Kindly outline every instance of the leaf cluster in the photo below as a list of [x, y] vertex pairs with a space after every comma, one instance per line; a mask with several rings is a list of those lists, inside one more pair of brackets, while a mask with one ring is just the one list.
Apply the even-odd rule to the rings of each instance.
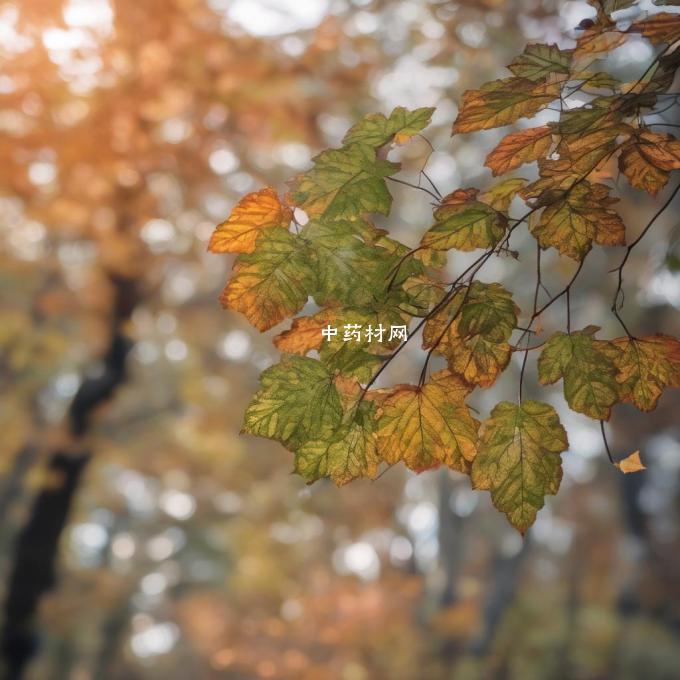
[[[569, 294], [592, 247], [626, 246], [627, 231], [609, 182], [615, 167], [634, 188], [656, 196], [680, 167], [680, 140], [655, 128], [649, 117], [667, 105], [678, 62], [679, 15], [661, 12], [621, 29], [610, 14], [634, 3], [594, 2], [598, 15], [569, 49], [547, 44], [532, 44], [508, 66], [511, 75], [465, 93], [452, 132], [457, 135], [512, 125], [550, 108], [560, 113], [553, 122], [511, 130], [487, 156], [486, 164], [500, 181], [485, 189], [459, 188], [443, 196], [423, 171], [417, 186], [435, 199], [432, 219], [417, 248], [409, 249], [371, 222], [372, 214], [389, 215], [392, 202], [389, 182], [399, 182], [400, 165], [387, 159], [390, 149], [422, 134], [434, 110], [396, 108], [390, 115], [368, 114], [347, 133], [340, 148], [320, 152], [312, 168], [293, 179], [284, 198], [270, 188], [245, 196], [216, 231], [210, 245], [212, 252], [239, 253], [221, 301], [226, 308], [243, 313], [258, 330], [266, 331], [293, 317], [292, 325], [273, 339], [284, 359], [263, 373], [261, 385], [245, 415], [244, 432], [278, 440], [295, 453], [295, 469], [308, 483], [326, 477], [341, 485], [359, 477], [375, 477], [382, 466], [401, 462], [416, 472], [443, 465], [469, 475], [474, 488], [489, 490], [494, 504], [522, 534], [532, 524], [547, 495], [557, 493], [561, 478], [561, 454], [568, 449], [568, 437], [553, 406], [522, 397], [522, 381], [529, 351], [539, 349], [538, 376], [543, 385], [561, 382], [568, 407], [595, 420], [607, 421], [615, 404], [629, 402], [645, 412], [653, 409], [665, 388], [680, 386], [680, 341], [667, 335], [634, 337], [619, 316], [624, 266], [630, 252], [654, 221], [628, 247], [618, 271], [618, 285], [612, 308], [626, 335], [608, 340], [596, 338], [597, 326], [572, 331], [568, 304], [565, 331], [556, 331], [537, 347], [528, 347], [533, 326], [555, 301]], [[480, 281], [479, 274], [491, 257], [528, 255], [509, 251], [511, 233], [525, 223], [537, 244], [534, 308], [522, 310], [501, 283]], [[632, 36], [640, 35], [658, 50], [644, 74], [634, 83], [623, 83], [602, 69], [602, 59]], [[514, 352], [524, 353], [517, 402], [500, 402], [481, 423], [466, 403], [472, 390], [491, 387], [508, 366]], [[419, 383], [373, 389], [378, 376], [418, 333], [427, 354]], [[406, 342], [351, 342], [321, 336], [324, 326], [352, 324], [408, 324], [412, 334]], [[541, 250], [552, 249], [577, 263], [575, 275], [561, 292], [542, 302]], [[450, 283], [443, 274], [447, 252], [481, 252], [475, 262]], [[536, 163], [539, 177], [531, 182], [510, 174], [527, 163]], [[444, 357], [446, 368], [429, 375], [429, 361], [432, 356]], [[525, 211], [517, 219], [510, 210], [523, 203]]]

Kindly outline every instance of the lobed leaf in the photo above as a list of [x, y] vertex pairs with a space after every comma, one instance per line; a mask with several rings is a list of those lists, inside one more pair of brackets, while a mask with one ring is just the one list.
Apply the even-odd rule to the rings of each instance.
[[671, 135], [652, 132], [648, 130], [644, 130], [626, 144], [623, 149], [619, 159], [619, 168], [633, 187], [646, 191], [655, 197], [667, 184], [671, 171], [680, 169], [680, 141]]
[[530, 229], [542, 248], [554, 247], [561, 253], [580, 262], [590, 250], [594, 241], [602, 245], [625, 245], [625, 226], [621, 218], [610, 206], [619, 200], [609, 197], [609, 188], [601, 184], [592, 184], [584, 180], [566, 193], [564, 197], [545, 208], [539, 220], [530, 222]]
[[360, 477], [375, 477], [381, 460], [378, 455], [375, 431], [376, 423], [374, 415], [375, 405], [364, 400], [349, 424], [343, 424], [329, 438], [317, 438], [307, 442], [295, 453], [295, 471], [303, 477], [307, 483], [312, 483], [322, 478], [330, 478], [338, 487]]
[[512, 77], [487, 83], [479, 90], [470, 90], [464, 93], [462, 106], [453, 128], [453, 133], [464, 133], [504, 126], [514, 122], [524, 117], [531, 117], [547, 106], [559, 96], [559, 82], [535, 82], [526, 78]]
[[379, 213], [387, 215], [391, 209], [392, 198], [386, 186], [384, 178], [395, 174], [399, 168], [397, 164], [377, 159], [375, 150], [365, 144], [355, 143], [346, 147], [324, 151], [314, 158], [315, 167], [299, 176], [291, 183], [290, 200], [312, 217], [323, 215], [326, 220], [353, 220], [367, 213]]
[[546, 155], [552, 145], [552, 128], [548, 125], [539, 127], [527, 129], [507, 135], [486, 158], [485, 165], [491, 169], [494, 176], [502, 175], [515, 169], [526, 163], [533, 162]]
[[254, 252], [240, 255], [236, 260], [232, 277], [220, 297], [223, 307], [243, 313], [251, 324], [261, 331], [265, 331], [275, 326], [286, 318], [298, 313], [307, 301], [314, 277], [303, 243], [300, 238], [282, 229], [268, 229], [259, 236]]
[[471, 479], [474, 488], [490, 490], [494, 506], [506, 515], [511, 524], [523, 534], [534, 523], [537, 512], [544, 506], [546, 495], [557, 494], [562, 476], [561, 453], [568, 448], [567, 435], [553, 406], [535, 401], [524, 401], [519, 405], [508, 402], [500, 402], [493, 410], [489, 419], [483, 423], [480, 433], [479, 450], [472, 466]]
[[573, 50], [563, 50], [554, 44], [528, 44], [524, 52], [513, 60], [508, 67], [514, 75], [534, 81], [542, 80], [551, 74], [569, 75], [572, 58]]
[[617, 351], [613, 356], [613, 362], [618, 371], [616, 379], [619, 384], [619, 392], [622, 400], [633, 404], [642, 411], [650, 411], [656, 408], [659, 398], [666, 387], [680, 387], [680, 341], [670, 336], [656, 335], [642, 338], [623, 337], [610, 342]]
[[361, 143], [375, 148], [379, 148], [390, 142], [403, 143], [426, 128], [430, 123], [434, 108], [420, 108], [413, 110], [409, 110], [403, 107], [396, 107], [388, 118], [380, 113], [368, 114], [348, 131], [343, 140], [343, 146], [355, 143]]
[[380, 404], [378, 439], [378, 449], [382, 458], [389, 463], [404, 461], [409, 468], [419, 471], [443, 464], [466, 473], [476, 453], [477, 432], [479, 424], [470, 414], [464, 400], [471, 388], [448, 371], [440, 371], [432, 376], [424, 386], [400, 385], [387, 391]]
[[589, 326], [582, 330], [568, 334], [560, 332], [554, 334], [546, 343], [539, 357], [538, 364], [538, 371], [541, 384], [552, 384], [563, 378], [564, 392], [567, 403], [573, 410], [599, 420], [609, 420], [611, 408], [619, 399], [619, 387], [616, 379], [617, 369], [611, 359], [608, 343], [595, 339], [598, 327]]
[[340, 396], [334, 384], [334, 375], [320, 362], [314, 359], [288, 355], [281, 362], [264, 371], [261, 377], [261, 388], [255, 395], [246, 411], [243, 432], [277, 440], [290, 448], [297, 448], [310, 440], [329, 437], [340, 426], [343, 414]]
[[445, 204], [434, 211], [435, 223], [426, 233], [421, 241], [421, 245], [436, 250], [444, 250], [456, 249], [467, 252], [480, 248], [488, 248], [497, 244], [506, 232], [508, 221], [504, 215], [486, 204], [474, 200], [465, 203]]
[[281, 202], [275, 191], [270, 188], [265, 188], [259, 191], [248, 194], [238, 202], [227, 220], [218, 225], [213, 234], [209, 243], [208, 249], [215, 253], [252, 253], [255, 248], [256, 242], [263, 230], [274, 228], [283, 228], [287, 230], [292, 219], [292, 210]]

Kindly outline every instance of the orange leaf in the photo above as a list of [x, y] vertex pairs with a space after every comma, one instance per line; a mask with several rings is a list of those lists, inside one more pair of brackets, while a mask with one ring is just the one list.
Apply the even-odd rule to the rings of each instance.
[[627, 474], [641, 471], [647, 468], [643, 465], [640, 458], [640, 454], [639, 450], [634, 452], [627, 457], [615, 464], [622, 473]]
[[546, 155], [552, 143], [551, 129], [548, 125], [535, 128], [531, 128], [507, 135], [486, 158], [485, 165], [491, 169], [494, 176], [504, 174], [519, 167], [525, 163], [532, 162]]
[[248, 194], [236, 205], [228, 219], [219, 225], [214, 232], [210, 241], [208, 248], [213, 253], [252, 253], [255, 248], [255, 243], [262, 230], [277, 227], [288, 228], [292, 217], [292, 210], [280, 201], [275, 191], [270, 188], [265, 188], [259, 191]]
[[290, 329], [282, 333], [274, 338], [274, 343], [279, 350], [286, 353], [304, 355], [310, 351], [320, 348], [324, 340], [322, 330], [338, 317], [333, 309], [325, 309], [312, 316], [299, 317], [294, 320]]

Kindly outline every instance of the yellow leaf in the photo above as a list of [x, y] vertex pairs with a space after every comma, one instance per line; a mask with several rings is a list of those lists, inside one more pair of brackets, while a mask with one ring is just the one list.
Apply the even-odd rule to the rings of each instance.
[[627, 474], [641, 471], [647, 468], [643, 465], [640, 458], [640, 453], [639, 450], [634, 452], [624, 459], [615, 464], [624, 474]]
[[235, 207], [227, 220], [219, 225], [214, 232], [210, 241], [208, 248], [211, 252], [220, 253], [252, 253], [255, 248], [255, 243], [258, 237], [264, 229], [279, 227], [287, 229], [292, 218], [292, 210], [283, 204], [274, 190], [270, 188], [266, 188], [259, 191], [246, 195]]
[[434, 374], [424, 386], [399, 385], [386, 392], [380, 404], [379, 421], [377, 436], [378, 450], [382, 458], [389, 463], [404, 461], [409, 468], [420, 471], [443, 464], [466, 473], [476, 453], [477, 432], [479, 424], [471, 415], [464, 401], [471, 388], [447, 370]]

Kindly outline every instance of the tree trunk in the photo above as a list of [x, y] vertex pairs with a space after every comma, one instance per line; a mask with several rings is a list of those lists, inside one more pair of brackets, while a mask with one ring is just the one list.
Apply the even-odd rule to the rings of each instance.
[[0, 642], [0, 648], [8, 679], [15, 680], [22, 678], [28, 664], [38, 649], [38, 638], [35, 628], [35, 619], [40, 599], [55, 584], [55, 567], [60, 537], [67, 522], [70, 509], [82, 475], [91, 457], [91, 452], [82, 446], [83, 436], [88, 432], [94, 410], [112, 397], [115, 391], [125, 380], [125, 362], [133, 343], [122, 332], [123, 324], [130, 316], [137, 300], [135, 282], [129, 279], [111, 276], [116, 292], [111, 322], [111, 339], [104, 361], [104, 369], [101, 374], [83, 381], [74, 398], [68, 413], [68, 427], [72, 442], [52, 452], [48, 457], [46, 482], [35, 498], [27, 523], [20, 531], [16, 541], [13, 567], [10, 574], [4, 610], [5, 623]]

